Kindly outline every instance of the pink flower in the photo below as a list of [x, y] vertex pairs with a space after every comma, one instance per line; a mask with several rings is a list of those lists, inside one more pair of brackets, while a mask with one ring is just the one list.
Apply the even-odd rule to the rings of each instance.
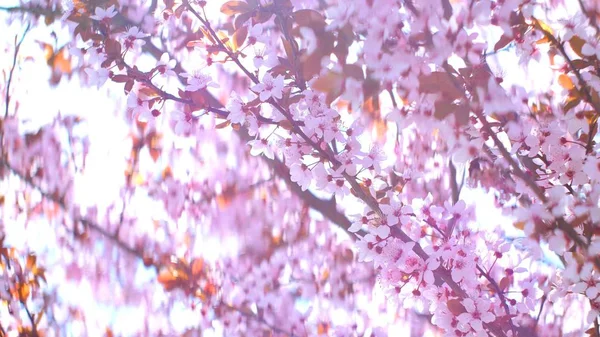
[[410, 221], [408, 214], [413, 213], [412, 207], [408, 205], [403, 205], [400, 201], [396, 200], [391, 200], [389, 205], [384, 205], [386, 204], [381, 205], [381, 209], [386, 216], [387, 223], [389, 226], [393, 226], [399, 223], [406, 224]]
[[198, 72], [192, 74], [188, 73], [184, 73], [180, 75], [187, 79], [187, 85], [185, 89], [187, 91], [195, 91], [203, 89], [207, 87], [219, 88], [219, 84], [212, 82], [212, 78], [208, 75]]
[[279, 75], [274, 79], [270, 73], [267, 73], [263, 76], [262, 83], [255, 84], [251, 89], [257, 93], [258, 93], [261, 101], [266, 101], [271, 98], [282, 99], [282, 92], [284, 85], [284, 79], [282, 75]]
[[573, 292], [581, 293], [585, 293], [586, 297], [593, 299], [597, 297], [600, 293], [600, 280], [597, 274], [594, 273], [593, 264], [589, 263], [585, 263], [582, 267], [579, 276], [581, 281], [577, 283], [573, 286]]
[[461, 302], [467, 311], [466, 313], [463, 313], [458, 316], [458, 320], [464, 325], [461, 331], [465, 332], [469, 332], [471, 328], [477, 332], [484, 331], [483, 323], [489, 323], [495, 320], [495, 316], [489, 311], [491, 304], [488, 299], [480, 298], [475, 301], [470, 298], [466, 298]]
[[304, 192], [309, 186], [312, 180], [312, 172], [305, 164], [301, 163], [302, 164], [293, 164], [290, 169], [290, 175], [291, 175], [290, 179], [294, 182], [298, 183], [298, 184]]
[[246, 121], [246, 112], [244, 109], [245, 104], [235, 91], [232, 91], [227, 104], [227, 108], [229, 112], [227, 119], [231, 121], [231, 123], [235, 123], [242, 124]]
[[463, 280], [472, 282], [474, 281], [471, 277], [476, 273], [474, 260], [467, 255], [462, 249], [459, 249], [453, 259], [451, 271], [451, 274], [453, 281], [458, 282], [463, 281]]
[[600, 181], [600, 159], [596, 157], [587, 157], [582, 169], [588, 176], [592, 181], [596, 182]]

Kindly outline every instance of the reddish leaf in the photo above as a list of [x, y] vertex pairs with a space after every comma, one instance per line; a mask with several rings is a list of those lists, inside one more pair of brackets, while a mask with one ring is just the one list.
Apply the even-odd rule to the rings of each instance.
[[230, 125], [230, 121], [228, 120], [225, 121], [216, 125], [215, 128], [217, 129], [221, 129], [225, 128]]
[[363, 94], [365, 101], [372, 97], [379, 95], [380, 91], [380, 82], [371, 78], [372, 77], [367, 77], [367, 78], [363, 83]]
[[364, 75], [363, 70], [360, 65], [352, 64], [348, 64], [344, 65], [343, 70], [344, 74], [348, 77], [352, 77], [357, 80], [364, 80]]
[[288, 130], [292, 130], [293, 128], [293, 127], [292, 123], [288, 120], [287, 119], [279, 122], [278, 125], [284, 129]]
[[192, 274], [196, 279], [202, 273], [204, 266], [204, 260], [201, 258], [197, 258], [193, 260], [191, 264], [191, 270]]
[[558, 83], [565, 89], [570, 90], [574, 88], [575, 87], [573, 82], [569, 77], [569, 76], [565, 74], [561, 74], [558, 78]]
[[463, 306], [460, 300], [456, 299], [452, 299], [447, 301], [447, 306], [449, 310], [453, 315], [457, 316], [467, 311], [466, 310], [464, 306]]
[[24, 301], [26, 301], [29, 297], [31, 290], [29, 284], [25, 283], [20, 283], [18, 286], [18, 296], [19, 300]]
[[235, 51], [239, 49], [243, 44], [248, 34], [248, 30], [247, 26], [242, 26], [241, 28], [237, 29], [233, 35], [231, 40], [232, 42], [233, 51]]
[[225, 14], [230, 16], [233, 15], [247, 12], [252, 10], [251, 6], [247, 3], [242, 1], [228, 1], [222, 5], [220, 11]]
[[32, 254], [30, 254], [27, 256], [26, 265], [26, 269], [32, 270], [36, 265], [36, 259], [37, 261], [36, 255]]
[[118, 41], [111, 39], [107, 39], [105, 42], [105, 50], [108, 57], [109, 58], [115, 59], [119, 57], [121, 52], [121, 45]]
[[581, 59], [574, 59], [576, 60], [572, 60], [572, 62], [573, 66], [579, 70], [581, 70], [590, 66], [590, 64], [587, 60]]
[[314, 10], [308, 9], [302, 9], [293, 13], [292, 16], [296, 24], [300, 26], [305, 26], [313, 28], [315, 31], [319, 31], [323, 29], [326, 25], [325, 18], [318, 12]]
[[581, 101], [582, 100], [578, 97], [569, 96], [567, 100], [567, 101], [563, 107], [563, 111], [566, 112], [567, 112], [578, 105]]
[[260, 11], [255, 15], [253, 17], [253, 24], [265, 23], [266, 22], [272, 17], [273, 13], [269, 11]]
[[569, 43], [573, 51], [580, 57], [585, 57], [582, 53], [582, 49], [584, 44], [587, 43], [583, 39], [576, 35], [569, 40]]
[[181, 18], [181, 14], [182, 15], [186, 8], [184, 5], [179, 5], [174, 11], [175, 16], [179, 19]]
[[202, 109], [207, 106], [206, 105], [206, 99], [205, 94], [203, 90], [196, 90], [198, 91], [191, 92], [187, 92], [189, 96], [194, 104], [192, 111], [196, 111]]
[[510, 279], [507, 277], [503, 277], [500, 281], [499, 283], [499, 287], [501, 291], [503, 291], [507, 289], [510, 285]]
[[236, 16], [234, 20], [234, 27], [236, 30], [243, 26], [247, 21], [255, 15], [254, 11], [250, 11], [248, 12], [242, 13]]
[[312, 87], [314, 89], [323, 92], [327, 94], [326, 104], [328, 105], [334, 100], [342, 94], [344, 87], [345, 79], [344, 75], [333, 71], [328, 71], [325, 75], [321, 76], [313, 82]]
[[120, 83], [124, 83], [130, 80], [130, 77], [126, 75], [118, 74], [119, 75], [115, 75], [110, 79], [114, 82]]
[[449, 76], [446, 72], [433, 72], [428, 75], [423, 75], [419, 76], [419, 86], [420, 90], [424, 93], [440, 93], [444, 94], [446, 99], [451, 100], [458, 98], [462, 96], [462, 92], [457, 89]]
[[505, 35], [502, 35], [499, 41], [495, 44], [494, 49], [494, 51], [497, 51], [505, 47], [514, 40], [514, 37], [510, 37]]
[[459, 105], [453, 104], [452, 103], [452, 102], [440, 100], [435, 103], [434, 117], [440, 120], [444, 119], [451, 114], [455, 112], [458, 106]]

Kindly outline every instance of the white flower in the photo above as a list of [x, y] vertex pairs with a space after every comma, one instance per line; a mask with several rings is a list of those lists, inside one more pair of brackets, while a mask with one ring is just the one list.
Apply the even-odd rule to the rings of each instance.
[[583, 166], [583, 170], [589, 177], [592, 181], [600, 181], [600, 159], [595, 157], [587, 157], [585, 163]]
[[127, 104], [128, 108], [130, 108], [132, 112], [133, 118], [143, 122], [147, 122], [153, 118], [151, 111], [148, 105], [148, 101], [144, 100], [132, 91], [128, 97]]
[[232, 91], [229, 100], [227, 104], [227, 109], [229, 113], [226, 118], [232, 123], [243, 124], [246, 119], [246, 113], [244, 110], [244, 103], [234, 90]]
[[255, 48], [255, 55], [253, 61], [255, 67], [258, 68], [264, 66], [268, 68], [272, 68], [279, 64], [279, 60], [276, 51], [271, 49], [271, 50], [264, 49], [260, 50]]
[[62, 22], [66, 21], [66, 20], [73, 12], [75, 8], [73, 2], [68, 2], [66, 3], [66, 7], [64, 10], [63, 14], [59, 20]]
[[274, 79], [270, 73], [266, 73], [263, 77], [262, 82], [253, 86], [251, 89], [257, 93], [258, 93], [261, 101], [265, 101], [272, 97], [274, 98], [281, 99], [282, 97], [282, 92], [284, 84], [284, 79], [282, 75], [279, 75]]
[[175, 111], [172, 116], [175, 124], [174, 127], [174, 132], [179, 135], [183, 135], [191, 131], [192, 128], [193, 114], [180, 111]]
[[585, 43], [582, 48], [581, 53], [586, 56], [595, 56], [600, 59], [600, 46], [599, 46], [597, 41], [594, 43], [593, 41], [592, 43], [588, 42]]
[[258, 139], [250, 141], [247, 143], [252, 147], [251, 152], [250, 152], [252, 156], [258, 156], [262, 154], [264, 154], [267, 158], [272, 159], [274, 159], [274, 153], [272, 149], [270, 148], [268, 140], [264, 139]]
[[144, 33], [140, 31], [138, 27], [134, 26], [130, 28], [129, 27], [128, 31], [123, 34], [123, 36], [125, 40], [123, 44], [124, 45], [126, 49], [132, 49], [135, 47], [140, 47], [144, 45], [145, 41], [141, 39], [148, 37], [149, 35]]
[[90, 68], [86, 68], [85, 71], [88, 76], [88, 80], [90, 85], [95, 85], [99, 88], [104, 84], [109, 77], [109, 72], [106, 68], [101, 68], [97, 70]]
[[112, 5], [105, 10], [100, 7], [96, 7], [95, 10], [95, 15], [90, 16], [90, 18], [95, 20], [100, 21], [114, 17], [117, 13], [115, 9], [115, 5]]
[[186, 78], [188, 83], [186, 87], [186, 91], [195, 91], [203, 89], [209, 87], [219, 88], [219, 85], [213, 82], [212, 83], [212, 78], [208, 75], [200, 73], [201, 72], [197, 72], [193, 74], [185, 73], [181, 74], [181, 76]]
[[157, 70], [161, 75], [170, 76], [176, 76], [176, 74], [173, 70], [178, 62], [174, 59], [170, 59], [170, 57], [168, 53], [163, 53], [157, 65]]
[[305, 164], [301, 163], [302, 164], [293, 164], [290, 169], [290, 175], [291, 175], [290, 179], [295, 182], [301, 187], [302, 191], [305, 191], [310, 185], [312, 178], [312, 172]]

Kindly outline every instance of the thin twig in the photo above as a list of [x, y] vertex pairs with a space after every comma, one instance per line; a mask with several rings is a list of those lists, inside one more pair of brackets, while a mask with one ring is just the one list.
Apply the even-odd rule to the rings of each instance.
[[[11, 68], [9, 72], [6, 89], [5, 98], [5, 102], [6, 102], [4, 118], [8, 117], [10, 98], [10, 88], [13, 77], [13, 74], [16, 67], [18, 52], [19, 54], [20, 47], [23, 42], [25, 37], [30, 29], [30, 25], [28, 24], [20, 40], [17, 43], [17, 36], [15, 36], [15, 50], [13, 54], [13, 63]], [[0, 143], [1, 145], [1, 140]]]
[[539, 322], [546, 300], [547, 299], [545, 295], [542, 298], [542, 299], [539, 311], [535, 321], [534, 328], [536, 328]]

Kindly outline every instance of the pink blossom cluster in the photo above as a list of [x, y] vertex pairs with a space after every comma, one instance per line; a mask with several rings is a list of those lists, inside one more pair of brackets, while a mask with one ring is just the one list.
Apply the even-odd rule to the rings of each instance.
[[[109, 164], [125, 173], [105, 183], [109, 200], [85, 204], [78, 198], [88, 192], [84, 181], [104, 176], [85, 165], [94, 144], [84, 135], [92, 129], [78, 116], [60, 116], [35, 131], [29, 131], [16, 102], [28, 100], [13, 86], [25, 86], [25, 80], [14, 76], [20, 44], [10, 47], [15, 56], [4, 81], [6, 114], [0, 121], [0, 175], [11, 196], [1, 199], [7, 238], [15, 237], [15, 228], [39, 221], [55, 224], [56, 235], [46, 244], [60, 257], [39, 251], [40, 260], [57, 270], [47, 275], [50, 296], [18, 298], [27, 314], [32, 306], [55, 313], [61, 319], [0, 321], [12, 329], [48, 330], [48, 334], [67, 329], [89, 336], [94, 328], [124, 335], [327, 336], [393, 336], [395, 327], [410, 324], [411, 336], [431, 332], [441, 336], [575, 336], [600, 334], [599, 231], [600, 160], [597, 141], [600, 92], [597, 5], [581, 0], [575, 7], [568, 1], [484, 0], [220, 1], [76, 1], [66, 6], [54, 0], [26, 2], [9, 10], [8, 19], [39, 27], [44, 19], [70, 38], [63, 48], [40, 42], [46, 55], [39, 58], [53, 71], [50, 84], [59, 87], [72, 78], [110, 94], [116, 115], [127, 131], [105, 130], [125, 139], [123, 155]], [[93, 318], [100, 304], [115, 308], [133, 308], [143, 315], [142, 324], [127, 327]], [[56, 287], [62, 283], [90, 288], [91, 303], [78, 309]], [[473, 193], [492, 197], [492, 206], [467, 196]]]

